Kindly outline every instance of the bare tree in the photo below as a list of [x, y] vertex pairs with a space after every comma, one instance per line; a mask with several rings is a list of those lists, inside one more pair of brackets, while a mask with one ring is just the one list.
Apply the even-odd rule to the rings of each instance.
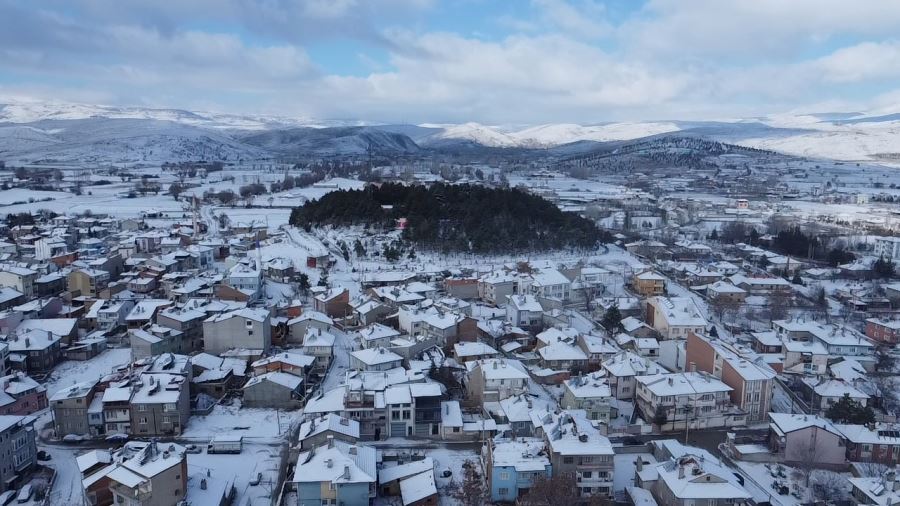
[[811, 477], [808, 481], [808, 487], [810, 487], [810, 493], [815, 500], [833, 502], [848, 499], [848, 480], [842, 475], [833, 471], [821, 470], [814, 470]]
[[534, 478], [532, 484], [527, 493], [524, 497], [520, 497], [518, 503], [522, 506], [554, 506], [558, 504], [565, 504], [579, 501], [578, 489], [574, 473], [561, 473], [553, 476], [542, 475]]
[[482, 506], [490, 502], [490, 494], [486, 486], [486, 482], [478, 471], [478, 464], [472, 460], [466, 460], [463, 465], [464, 473], [464, 477], [462, 483], [455, 486], [450, 492], [450, 496], [457, 500], [463, 506]]

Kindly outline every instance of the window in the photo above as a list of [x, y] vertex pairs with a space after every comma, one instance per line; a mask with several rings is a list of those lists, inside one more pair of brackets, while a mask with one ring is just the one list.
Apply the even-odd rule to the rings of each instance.
[[499, 495], [504, 496], [508, 495], [509, 491], [509, 489], [505, 487], [502, 487], [498, 489], [498, 491]]
[[570, 456], [568, 456], [563, 458], [563, 463], [566, 464], [570, 464], [574, 463], [574, 458]]
[[509, 478], [509, 473], [505, 471], [503, 471], [499, 473], [499, 479], [504, 480], [508, 480]]

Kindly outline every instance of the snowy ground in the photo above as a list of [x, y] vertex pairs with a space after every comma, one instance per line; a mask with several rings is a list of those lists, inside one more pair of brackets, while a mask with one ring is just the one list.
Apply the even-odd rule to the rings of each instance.
[[272, 409], [240, 408], [240, 402], [236, 400], [230, 405], [217, 405], [209, 415], [203, 416], [192, 416], [183, 434], [184, 439], [205, 441], [217, 435], [242, 436], [246, 438], [269, 442], [277, 440], [286, 434], [292, 422], [297, 417], [298, 411], [283, 411]]
[[75, 361], [69, 360], [57, 365], [49, 377], [45, 385], [49, 397], [61, 390], [76, 384], [90, 380], [99, 379], [112, 371], [115, 367], [128, 364], [131, 358], [131, 350], [127, 348], [112, 348], [106, 350], [99, 355], [87, 361]]
[[[463, 464], [468, 460], [475, 464], [481, 476], [485, 476], [479, 455], [470, 449], [462, 449], [458, 450], [446, 448], [424, 450], [425, 455], [431, 457], [435, 463], [435, 479], [441, 506], [457, 506], [459, 501], [449, 496], [449, 492], [456, 486], [462, 483], [464, 477]], [[451, 470], [451, 476], [447, 478], [442, 476], [445, 469]]]
[[48, 497], [47, 504], [54, 505], [73, 505], [82, 503], [82, 490], [80, 473], [75, 458], [76, 454], [81, 451], [74, 448], [38, 445], [39, 450], [46, 450], [51, 456], [51, 460], [45, 464], [56, 470], [57, 476]]

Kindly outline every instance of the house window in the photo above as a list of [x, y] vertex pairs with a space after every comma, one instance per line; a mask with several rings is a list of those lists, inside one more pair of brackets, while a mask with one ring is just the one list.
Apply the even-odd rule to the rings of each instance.
[[499, 476], [501, 480], [508, 480], [509, 478], [509, 473], [504, 471], [499, 473]]
[[498, 491], [499, 495], [504, 496], [508, 495], [509, 491], [509, 489], [505, 487], [502, 487], [498, 489]]
[[566, 464], [570, 464], [574, 463], [574, 458], [570, 456], [563, 458], [563, 463]]

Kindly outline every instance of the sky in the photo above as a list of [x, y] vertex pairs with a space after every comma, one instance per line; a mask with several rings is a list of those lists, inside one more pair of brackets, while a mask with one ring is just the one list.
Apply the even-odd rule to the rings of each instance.
[[348, 119], [390, 123], [479, 123], [499, 125], [684, 119], [689, 120], [742, 118], [774, 114], [849, 111], [900, 112], [900, 1], [883, 0], [187, 0], [0, 0], [0, 100], [40, 100], [328, 119]]

